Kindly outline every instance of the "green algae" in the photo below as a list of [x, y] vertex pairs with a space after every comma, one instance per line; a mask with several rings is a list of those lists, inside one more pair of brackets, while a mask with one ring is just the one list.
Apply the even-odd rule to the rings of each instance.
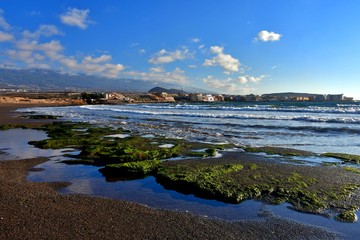
[[274, 155], [291, 156], [314, 156], [315, 154], [311, 152], [299, 150], [297, 149], [286, 148], [274, 147], [267, 146], [265, 147], [245, 147], [244, 150], [248, 152], [263, 152], [270, 155]]
[[118, 164], [110, 164], [106, 165], [104, 171], [115, 173], [124, 174], [138, 174], [145, 175], [150, 173], [156, 169], [160, 163], [160, 160], [147, 160], [145, 161], [129, 162]]
[[[261, 163], [244, 163], [240, 162], [223, 164], [208, 163], [197, 159], [191, 164], [181, 161], [171, 161], [161, 162], [161, 160], [179, 156], [185, 157], [194, 156], [201, 158], [215, 155], [218, 149], [224, 149], [233, 145], [215, 145], [206, 143], [190, 142], [180, 139], [172, 139], [156, 137], [150, 139], [133, 134], [126, 138], [108, 138], [109, 135], [128, 133], [128, 131], [83, 123], [56, 122], [39, 128], [48, 133], [49, 139], [29, 142], [40, 148], [74, 148], [79, 150], [80, 154], [73, 156], [74, 160], [66, 160], [65, 163], [72, 164], [89, 164], [99, 166], [105, 166], [99, 170], [106, 176], [111, 173], [117, 177], [126, 177], [131, 176], [136, 178], [150, 174], [155, 176], [157, 180], [166, 187], [187, 193], [191, 193], [201, 197], [217, 199], [225, 202], [238, 203], [247, 199], [261, 199], [276, 204], [288, 202], [297, 210], [314, 213], [320, 213], [326, 209], [333, 208], [349, 210], [349, 206], [342, 204], [359, 186], [353, 183], [343, 184], [330, 182], [325, 184], [313, 175], [309, 175], [305, 172], [289, 171], [282, 167], [275, 169]], [[271, 148], [248, 148], [247, 151], [262, 152], [266, 150], [270, 154], [294, 155], [305, 154], [313, 154], [302, 151], [297, 152], [293, 149]], [[160, 148], [161, 144], [173, 144], [172, 148]], [[197, 149], [207, 149], [199, 152], [193, 152]], [[347, 169], [341, 169], [345, 172], [353, 173]]]
[[215, 148], [209, 148], [204, 151], [192, 151], [187, 154], [188, 156], [195, 157], [205, 158], [206, 157], [212, 157], [216, 156], [217, 152], [217, 149]]
[[0, 126], [0, 131], [4, 131], [7, 130], [20, 128], [21, 129], [29, 129], [34, 128], [31, 125], [27, 124], [3, 124], [1, 125]]
[[[49, 138], [38, 141], [31, 141], [28, 143], [39, 148], [50, 149], [74, 148], [80, 150], [79, 155], [72, 155], [71, 157], [92, 161], [77, 161], [81, 164], [88, 164], [94, 161], [94, 165], [104, 165], [108, 164], [130, 162], [164, 159], [181, 156], [193, 156], [193, 149], [203, 148], [207, 149], [201, 157], [215, 156], [217, 148], [221, 148], [224, 146], [215, 146], [211, 144], [203, 143], [190, 142], [180, 139], [171, 139], [160, 137], [156, 137], [151, 139], [136, 135], [130, 135], [128, 130], [117, 129], [101, 126], [97, 126], [85, 123], [57, 122], [38, 128], [46, 132]], [[125, 138], [108, 137], [114, 135], [127, 133], [129, 136]], [[161, 148], [161, 144], [170, 144], [174, 146], [170, 148]], [[66, 161], [66, 163], [74, 164], [75, 162]], [[156, 141], [158, 144], [151, 144]]]
[[337, 217], [336, 215], [336, 220], [340, 220], [339, 221], [352, 223], [357, 221], [357, 216], [354, 210], [348, 210], [343, 212], [341, 212]]
[[332, 208], [339, 208], [347, 210], [350, 206], [345, 206], [341, 203], [355, 192], [359, 185], [350, 183], [344, 184], [340, 184], [336, 182], [326, 183], [321, 182], [318, 178], [311, 176], [307, 176], [305, 172], [300, 173], [296, 171], [289, 172], [285, 171], [277, 173], [269, 171], [265, 165], [259, 164], [208, 164], [203, 162], [189, 164], [179, 161], [175, 163], [169, 162], [161, 163], [156, 173], [157, 180], [167, 188], [186, 193], [191, 193], [201, 197], [220, 200], [225, 202], [238, 203], [247, 199], [256, 199], [265, 200], [274, 204], [279, 204], [285, 202], [292, 204], [293, 208], [299, 211], [314, 213], [321, 213], [327, 209]]
[[348, 171], [360, 174], [360, 169], [358, 168], [351, 167], [347, 166], [344, 166], [346, 167], [342, 167], [347, 171]]
[[321, 156], [326, 157], [330, 157], [337, 158], [343, 160], [343, 162], [348, 162], [358, 164], [360, 164], [360, 156], [358, 155], [349, 154], [341, 153], [323, 153], [325, 154], [321, 154]]

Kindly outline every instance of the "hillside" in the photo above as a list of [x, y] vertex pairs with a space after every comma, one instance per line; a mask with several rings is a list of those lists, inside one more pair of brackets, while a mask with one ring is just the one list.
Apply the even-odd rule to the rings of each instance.
[[161, 87], [155, 87], [151, 89], [147, 92], [152, 93], [160, 93], [165, 92], [170, 94], [174, 94], [185, 93], [184, 91], [176, 89], [168, 89]]
[[[13, 70], [15, 69], [0, 69], [0, 89], [18, 89], [42, 91], [110, 91], [133, 92], [146, 92], [150, 89], [154, 88], [158, 83], [154, 83], [151, 81], [147, 81], [132, 79], [120, 78], [122, 79], [111, 79], [103, 77], [84, 75], [86, 74], [68, 74], [53, 70], [33, 69]], [[176, 84], [162, 83], [162, 86], [170, 89], [183, 88], [190, 92], [195, 92], [200, 90], [189, 87], [181, 86]]]

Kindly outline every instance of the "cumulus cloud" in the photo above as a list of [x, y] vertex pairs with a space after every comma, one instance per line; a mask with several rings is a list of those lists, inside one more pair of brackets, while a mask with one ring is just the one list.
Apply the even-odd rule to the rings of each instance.
[[257, 83], [264, 79], [266, 76], [264, 75], [262, 75], [257, 77], [253, 76], [241, 76], [236, 79], [239, 83], [243, 84], [250, 83]]
[[88, 17], [90, 10], [88, 9], [80, 10], [82, 9], [73, 8], [69, 8], [68, 11], [60, 16], [61, 22], [67, 25], [78, 27], [82, 29], [86, 29], [88, 26], [89, 21]]
[[223, 80], [216, 79], [212, 76], [211, 75], [203, 79], [203, 82], [210, 88], [217, 91], [222, 91], [228, 93], [232, 93], [236, 92], [240, 90], [238, 85], [231, 79], [230, 78]]
[[185, 48], [181, 50], [176, 50], [172, 52], [168, 51], [164, 49], [161, 50], [157, 53], [156, 53], [154, 57], [150, 58], [148, 62], [152, 64], [164, 64], [174, 62], [174, 61], [186, 59], [192, 57], [192, 55], [188, 49], [186, 48]]
[[210, 49], [211, 53], [216, 54], [216, 56], [211, 59], [206, 59], [203, 65], [207, 67], [210, 66], [218, 66], [222, 67], [225, 71], [226, 73], [237, 72], [240, 70], [241, 65], [238, 59], [235, 58], [230, 55], [223, 52], [225, 48], [218, 46], [211, 46]]
[[248, 93], [249, 88], [250, 89], [254, 90], [253, 89], [246, 86], [246, 84], [251, 83], [257, 83], [262, 80], [265, 76], [266, 75], [262, 75], [258, 77], [252, 76], [242, 76], [235, 78], [217, 79], [210, 75], [210, 76], [207, 77], [203, 79], [203, 84], [204, 83], [210, 88], [217, 91], [221, 91], [226, 93], [243, 94]]
[[109, 63], [112, 59], [111, 55], [104, 54], [100, 56], [96, 57], [88, 55], [80, 59], [73, 56], [67, 56], [63, 54], [64, 47], [62, 45], [59, 41], [53, 40], [46, 42], [40, 42], [36, 40], [23, 39], [15, 43], [15, 49], [9, 50], [5, 54], [12, 59], [26, 63], [28, 68], [29, 67], [50, 68], [49, 63], [54, 64], [54, 65], [70, 72], [80, 72], [91, 75], [92, 74], [112, 78], [116, 78], [126, 68], [121, 64], [117, 64]]
[[[12, 45], [3, 50], [3, 57], [7, 65], [15, 65], [24, 66], [28, 68], [56, 68], [66, 72], [73, 73], [81, 72], [85, 74], [102, 76], [112, 78], [120, 77], [118, 76], [125, 68], [125, 66], [121, 64], [111, 63], [112, 59], [112, 56], [108, 54], [103, 54], [99, 56], [88, 55], [84, 57], [72, 56], [68, 56], [64, 54], [64, 47], [59, 40], [42, 41], [41, 36], [50, 37], [56, 35], [61, 35], [63, 34], [55, 25], [41, 25], [33, 32], [26, 30], [20, 35], [14, 35], [0, 30], [0, 42], [11, 41]], [[76, 26], [83, 28], [87, 28], [88, 16], [89, 10], [68, 9], [70, 10], [61, 17], [64, 23]], [[0, 8], [0, 29], [8, 27], [4, 18], [2, 16], [3, 12]], [[19, 39], [16, 39], [17, 36], [23, 37]]]
[[34, 32], [27, 31], [27, 30], [23, 32], [24, 37], [27, 38], [32, 38], [37, 39], [42, 36], [49, 37], [55, 35], [64, 35], [56, 26], [52, 25], [40, 25], [40, 27]]
[[112, 60], [112, 57], [109, 55], [101, 55], [100, 57], [94, 58], [92, 56], [88, 56], [84, 57], [83, 62], [84, 63], [93, 63], [97, 64], [98, 63], [107, 62]]
[[255, 39], [257, 42], [258, 40], [261, 41], [265, 42], [272, 41], [279, 41], [282, 35], [274, 32], [270, 32], [265, 30], [259, 32], [257, 37]]
[[113, 58], [109, 55], [103, 55], [99, 57], [86, 56], [80, 61], [79, 61], [73, 57], [69, 57], [63, 56], [59, 61], [62, 65], [73, 71], [78, 71], [82, 72], [86, 74], [93, 74], [107, 77], [114, 78], [118, 77], [120, 72], [121, 72], [126, 68], [121, 64], [113, 64], [108, 62]]
[[161, 68], [150, 68], [150, 72], [142, 72], [136, 71], [124, 72], [123, 75], [130, 77], [147, 81], [151, 81], [169, 83], [185, 84], [189, 82], [189, 81], [185, 75], [185, 72], [179, 68], [176, 68], [172, 71], [165, 71], [165, 69]]
[[160, 73], [165, 72], [165, 69], [162, 67], [152, 67], [151, 69], [150, 67], [150, 72]]
[[0, 42], [4, 42], [13, 40], [14, 37], [12, 37], [14, 36], [8, 33], [6, 33], [2, 31], [0, 31]]

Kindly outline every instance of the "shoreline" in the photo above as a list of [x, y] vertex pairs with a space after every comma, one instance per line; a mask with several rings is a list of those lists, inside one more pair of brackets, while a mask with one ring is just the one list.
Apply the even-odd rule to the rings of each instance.
[[[66, 186], [68, 183], [35, 183], [26, 181], [27, 172], [37, 165], [47, 160], [42, 158], [35, 159], [0, 161], [0, 204], [1, 208], [0, 217], [0, 236], [5, 239], [47, 239], [51, 238], [62, 239], [114, 239], [124, 238], [129, 239], [220, 239], [288, 239], [297, 238], [320, 239], [340, 239], [338, 235], [322, 228], [308, 225], [276, 217], [266, 217], [259, 221], [246, 221], [232, 222], [209, 219], [187, 213], [154, 209], [134, 203], [124, 201], [79, 195], [60, 195], [55, 189]], [[25, 107], [35, 107], [40, 105], [26, 104], [0, 104], [0, 124], [17, 123], [43, 124], [45, 120], [38, 120], [19, 118], [19, 114], [12, 112], [18, 108]]]

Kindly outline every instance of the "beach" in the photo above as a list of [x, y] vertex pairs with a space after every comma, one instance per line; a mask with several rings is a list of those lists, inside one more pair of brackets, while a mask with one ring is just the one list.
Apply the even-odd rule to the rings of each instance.
[[[81, 195], [61, 195], [56, 190], [70, 183], [37, 183], [25, 181], [28, 171], [42, 171], [33, 167], [47, 160], [46, 158], [37, 158], [35, 159], [9, 160], [0, 162], [0, 238], [5, 239], [135, 239], [342, 239], [339, 235], [325, 229], [307, 225], [281, 218], [266, 215], [259, 221], [235, 221], [237, 222], [214, 220], [182, 212], [154, 209], [138, 204], [124, 201]], [[21, 123], [42, 124], [44, 120], [36, 120], [19, 118], [19, 113], [12, 112], [17, 108], [39, 106], [39, 104], [4, 104], [0, 104], [0, 124]]]

